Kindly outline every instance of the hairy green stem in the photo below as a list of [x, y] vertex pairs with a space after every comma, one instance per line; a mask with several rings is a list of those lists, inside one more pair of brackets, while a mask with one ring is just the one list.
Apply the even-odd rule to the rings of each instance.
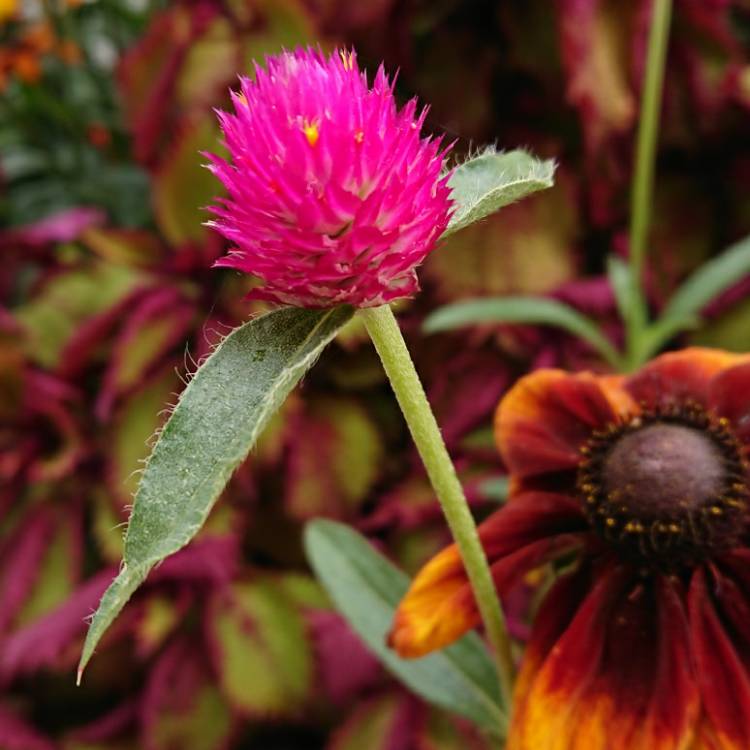
[[443, 439], [397, 322], [390, 307], [387, 305], [375, 308], [361, 309], [359, 313], [375, 346], [430, 479], [458, 548], [478, 605], [488, 637], [496, 658], [499, 676], [502, 705], [510, 707], [511, 701], [513, 666], [509, 640], [504, 619], [487, 560], [480, 542], [476, 526]]
[[631, 298], [634, 302], [627, 318], [629, 359], [631, 368], [638, 365], [641, 334], [647, 322], [646, 307], [642, 286], [642, 276], [647, 251], [652, 210], [656, 149], [672, 7], [672, 0], [654, 0], [652, 21], [649, 36], [635, 158], [635, 166], [632, 186], [630, 212], [630, 281], [633, 286]]

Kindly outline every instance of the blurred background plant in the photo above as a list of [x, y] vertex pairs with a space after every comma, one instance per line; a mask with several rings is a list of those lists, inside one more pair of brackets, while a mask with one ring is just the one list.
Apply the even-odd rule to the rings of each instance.
[[[491, 141], [507, 148], [525, 146], [560, 163], [555, 187], [447, 240], [422, 268], [423, 293], [399, 314], [452, 453], [479, 515], [503, 500], [502, 467], [491, 442], [491, 414], [501, 394], [520, 374], [539, 366], [607, 368], [587, 342], [545, 326], [485, 325], [429, 336], [421, 331], [425, 316], [444, 304], [476, 297], [531, 293], [564, 302], [600, 321], [616, 344], [623, 337], [604, 263], [608, 254], [627, 255], [628, 193], [650, 0], [532, 0], [372, 0], [192, 0], [181, 2], [0, 0], [0, 496], [0, 746], [9, 750], [281, 748], [347, 750], [445, 750], [486, 747], [468, 726], [417, 701], [385, 674], [333, 609], [305, 564], [300, 535], [306, 519], [321, 515], [349, 522], [410, 573], [446, 541], [443, 523], [373, 351], [356, 323], [346, 330], [278, 416], [195, 542], [157, 568], [104, 641], [81, 689], [74, 688], [74, 670], [88, 617], [116, 569], [121, 553], [121, 529], [148, 443], [195, 364], [225, 332], [262, 307], [241, 301], [248, 282], [232, 273], [208, 270], [224, 245], [202, 225], [216, 185], [200, 161], [218, 138], [212, 107], [224, 107], [237, 74], [268, 53], [306, 43], [354, 45], [369, 71], [383, 59], [398, 75], [398, 94], [431, 103], [428, 128], [456, 141], [459, 154]], [[668, 64], [652, 245], [646, 274], [650, 307], [656, 312], [686, 275], [729, 243], [750, 233], [750, 66], [750, 2], [677, 0]], [[691, 341], [738, 350], [750, 348], [749, 278], [737, 278], [734, 286], [702, 311], [702, 326], [673, 344]], [[506, 602], [513, 635], [522, 646], [536, 581], [532, 579]]]

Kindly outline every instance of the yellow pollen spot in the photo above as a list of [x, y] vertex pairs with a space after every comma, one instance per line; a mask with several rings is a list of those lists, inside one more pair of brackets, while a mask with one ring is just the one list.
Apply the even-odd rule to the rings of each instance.
[[319, 138], [320, 133], [318, 123], [305, 120], [302, 129], [308, 142], [311, 147], [315, 146]]
[[345, 70], [350, 71], [354, 68], [354, 51], [340, 50], [340, 56]]
[[237, 100], [242, 106], [247, 107], [248, 105], [247, 100], [244, 94], [245, 93], [240, 92], [236, 94], [236, 98]]
[[359, 130], [354, 134], [354, 139], [356, 143], [360, 144], [362, 143], [364, 139], [364, 135], [363, 131]]
[[680, 533], [680, 527], [676, 524], [672, 523], [670, 524], [669, 525], [669, 531], [672, 533]]
[[616, 524], [616, 523], [615, 519], [610, 517], [606, 519], [606, 524], [609, 528], [613, 528]]
[[717, 516], [722, 515], [722, 510], [719, 506], [713, 505], [710, 509], [711, 514]]

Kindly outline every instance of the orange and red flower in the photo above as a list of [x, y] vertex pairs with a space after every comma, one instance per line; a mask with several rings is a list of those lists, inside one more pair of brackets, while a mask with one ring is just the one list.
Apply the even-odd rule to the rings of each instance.
[[[499, 593], [507, 592], [527, 572], [551, 562], [560, 573], [538, 610], [517, 683], [508, 750], [738, 750], [750, 748], [750, 528], [748, 510], [750, 438], [750, 357], [703, 349], [690, 349], [661, 356], [632, 376], [610, 376], [542, 370], [521, 379], [500, 403], [496, 418], [497, 443], [511, 476], [511, 501], [479, 527]], [[391, 645], [404, 656], [418, 656], [447, 644], [479, 623], [479, 615], [455, 546], [444, 550], [421, 570], [398, 610], [390, 638]]]

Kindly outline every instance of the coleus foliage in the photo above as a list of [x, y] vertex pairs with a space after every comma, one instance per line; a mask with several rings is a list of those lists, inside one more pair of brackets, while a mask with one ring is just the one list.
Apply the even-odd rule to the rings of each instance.
[[[601, 152], [581, 150], [582, 132], [597, 129], [601, 113], [578, 105], [566, 82], [596, 79], [590, 69], [603, 59], [635, 97], [641, 26], [601, 21], [618, 12], [619, 3], [520, 3], [470, 13], [449, 1], [438, 12], [393, 3], [368, 4], [369, 18], [355, 18], [349, 2], [273, 3], [284, 12], [272, 21], [260, 3], [202, 3], [212, 31], [185, 37], [159, 34], [160, 14], [145, 33], [159, 41], [170, 52], [158, 59], [158, 41], [135, 45], [127, 60], [145, 72], [142, 98], [123, 66], [117, 76], [130, 133], [157, 133], [155, 150], [146, 136], [142, 159], [149, 169], [149, 191], [143, 179], [116, 194], [151, 199], [156, 223], [146, 225], [131, 201], [118, 200], [116, 214], [102, 189], [75, 177], [88, 205], [104, 205], [109, 222], [80, 234], [46, 235], [32, 243], [3, 234], [0, 296], [11, 312], [2, 314], [0, 551], [3, 560], [16, 560], [11, 588], [28, 613], [8, 625], [0, 643], [3, 661], [9, 644], [0, 745], [69, 748], [237, 745], [251, 736], [268, 747], [284, 736], [301, 745], [335, 723], [331, 743], [366, 735], [373, 748], [468, 746], [470, 741], [393, 689], [350, 633], [345, 670], [326, 643], [339, 643], [348, 631], [327, 604], [305, 613], [317, 674], [326, 675], [324, 696], [304, 718], [276, 714], [272, 732], [261, 714], [236, 709], [217, 682], [217, 661], [192, 660], [178, 677], [183, 697], [166, 694], [180, 640], [202, 648], [202, 616], [213, 589], [269, 569], [279, 572], [301, 570], [300, 524], [309, 509], [356, 523], [411, 572], [444, 541], [439, 513], [407, 448], [376, 363], [353, 327], [326, 354], [306, 379], [303, 391], [268, 428], [249, 466], [242, 467], [227, 490], [222, 505], [228, 511], [209, 521], [213, 533], [203, 553], [186, 556], [172, 577], [151, 582], [134, 599], [128, 614], [101, 646], [83, 687], [76, 693], [60, 687], [70, 683], [83, 629], [121, 554], [120, 528], [161, 408], [183, 387], [174, 370], [192, 371], [197, 360], [251, 308], [238, 301], [246, 289], [233, 278], [217, 279], [204, 271], [222, 250], [216, 239], [201, 229], [198, 208], [212, 194], [194, 191], [205, 172], [193, 151], [212, 146], [210, 105], [222, 106], [227, 85], [232, 85], [235, 69], [201, 64], [200, 59], [232, 58], [238, 39], [248, 40], [247, 60], [319, 37], [321, 29], [355, 43], [369, 61], [385, 58], [399, 67], [402, 92], [419, 92], [434, 104], [427, 126], [466, 138], [531, 145], [539, 153], [560, 155], [559, 185], [445, 241], [421, 274], [426, 293], [401, 315], [442, 423], [451, 426], [450, 446], [476, 490], [471, 493], [480, 510], [488, 503], [483, 477], [502, 471], [483, 429], [498, 393], [520, 372], [536, 364], [601, 365], [588, 345], [543, 326], [491, 325], [436, 335], [426, 341], [418, 332], [424, 311], [477, 293], [548, 293], [592, 317], [608, 319], [609, 333], [617, 340], [617, 322], [611, 288], [604, 277], [581, 282], [575, 272], [601, 273], [603, 254], [618, 245], [628, 167], [628, 124], [603, 142]], [[741, 236], [749, 227], [745, 193], [747, 166], [742, 75], [746, 55], [737, 41], [746, 12], [736, 3], [714, 3], [697, 13], [690, 3], [678, 4], [675, 49], [667, 85], [670, 111], [662, 170], [670, 184], [658, 197], [651, 304], [657, 309], [674, 284], [725, 240]], [[339, 478], [320, 471], [302, 471], [306, 428], [334, 442], [340, 438], [320, 414], [334, 400], [368, 445], [376, 435], [390, 457], [376, 472], [369, 464], [359, 489], [343, 491]], [[741, 287], [708, 311], [725, 328], [704, 328], [697, 334], [705, 344], [747, 329]], [[128, 322], [130, 311], [158, 309], [158, 299], [174, 298], [178, 309], [192, 306], [193, 318], [180, 323], [178, 313], [165, 326], [177, 334], [149, 333], [160, 316], [138, 313], [144, 327], [141, 337]], [[17, 174], [6, 164], [3, 148], [4, 211], [13, 223], [25, 222]], [[562, 67], [563, 25], [587, 37], [596, 55], [568, 50]], [[471, 370], [486, 408], [473, 401], [474, 389], [442, 367], [460, 353], [453, 373]], [[34, 110], [45, 136], [65, 132], [48, 108]], [[561, 223], [540, 233], [539, 223], [526, 215], [553, 213]], [[108, 152], [129, 166], [120, 128]], [[195, 3], [172, 3], [166, 14], [183, 20]], [[198, 580], [192, 572], [217, 559], [215, 577]], [[53, 174], [29, 159], [39, 186]], [[151, 126], [137, 114], [140, 101], [149, 100]], [[202, 705], [203, 725], [189, 724], [188, 712]], [[712, 154], [710, 168], [695, 155], [698, 144]], [[352, 671], [359, 679], [336, 687], [336, 676]], [[74, 10], [92, 20], [101, 3]], [[104, 370], [117, 371], [102, 397]], [[353, 711], [352, 701], [369, 694], [373, 699]], [[502, 263], [505, 247], [513, 249], [510, 270]], [[335, 507], [321, 504], [332, 486]], [[56, 506], [60, 513], [37, 513], [40, 506]], [[75, 102], [79, 112], [91, 113], [90, 103]], [[453, 66], [463, 65], [464, 74], [448, 78]], [[539, 281], [537, 260], [550, 270]], [[32, 552], [52, 541], [48, 555]], [[49, 463], [57, 474], [43, 479]]]

